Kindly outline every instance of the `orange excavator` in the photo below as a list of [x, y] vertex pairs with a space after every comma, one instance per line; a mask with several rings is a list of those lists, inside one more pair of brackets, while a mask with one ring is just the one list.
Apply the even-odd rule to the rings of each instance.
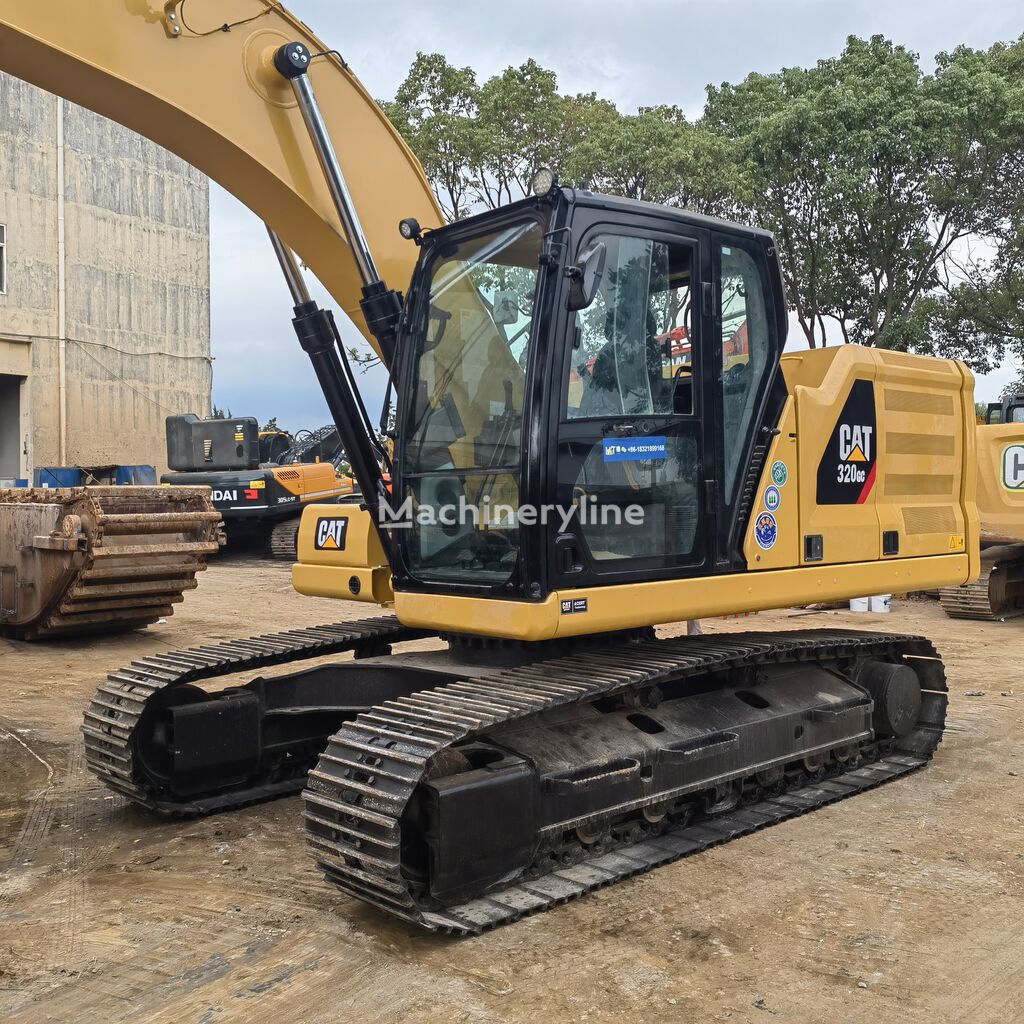
[[247, 547], [282, 561], [293, 562], [296, 556], [296, 542], [302, 510], [309, 504], [352, 500], [353, 484], [345, 469], [337, 431], [333, 424], [311, 431], [302, 431], [294, 441], [281, 433], [259, 432], [256, 420], [250, 417], [202, 420], [192, 414], [167, 417], [167, 448], [170, 471], [161, 477], [161, 483], [173, 486], [209, 486], [213, 505], [222, 517], [229, 547]]

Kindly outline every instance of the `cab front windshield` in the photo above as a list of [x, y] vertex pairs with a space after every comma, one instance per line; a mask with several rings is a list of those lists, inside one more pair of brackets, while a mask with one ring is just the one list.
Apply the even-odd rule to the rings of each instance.
[[525, 381], [544, 225], [532, 218], [462, 242], [440, 243], [425, 271], [421, 287], [429, 289], [429, 301], [421, 300], [417, 320], [408, 340], [413, 352], [412, 389], [405, 417], [405, 446], [400, 470], [409, 527], [401, 532], [408, 568], [420, 579], [495, 585], [510, 579], [519, 552], [517, 526]]

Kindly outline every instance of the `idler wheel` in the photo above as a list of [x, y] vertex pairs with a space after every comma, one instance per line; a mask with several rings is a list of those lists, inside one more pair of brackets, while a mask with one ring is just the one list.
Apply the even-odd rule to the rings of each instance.
[[916, 673], [908, 665], [869, 661], [860, 674], [857, 681], [869, 691], [874, 702], [872, 724], [877, 735], [903, 738], [911, 732], [919, 716], [922, 698], [920, 682]]

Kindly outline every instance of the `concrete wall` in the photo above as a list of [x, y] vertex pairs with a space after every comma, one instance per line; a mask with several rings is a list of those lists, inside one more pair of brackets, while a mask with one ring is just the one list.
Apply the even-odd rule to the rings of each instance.
[[[147, 463], [165, 469], [164, 417], [189, 410], [206, 416], [210, 409], [209, 236], [208, 182], [204, 176], [163, 149], [120, 126], [9, 77], [0, 74], [0, 222], [7, 225], [7, 295], [0, 295], [0, 373], [27, 375], [23, 416], [29, 441], [23, 476], [33, 467], [59, 464], [62, 434], [60, 364], [63, 352], [66, 379], [64, 442], [66, 464]], [[65, 290], [64, 345], [58, 316], [60, 268], [58, 111], [63, 109], [63, 255]]]

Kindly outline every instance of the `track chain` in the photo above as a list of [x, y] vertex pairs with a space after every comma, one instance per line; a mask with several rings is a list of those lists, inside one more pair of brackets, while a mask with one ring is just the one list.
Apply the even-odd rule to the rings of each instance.
[[[925, 765], [941, 740], [947, 699], [943, 668], [931, 643], [924, 638], [833, 630], [809, 632], [724, 634], [649, 641], [568, 656], [450, 684], [382, 704], [345, 723], [331, 739], [303, 793], [307, 845], [326, 878], [344, 892], [421, 927], [456, 934], [472, 934], [548, 908], [598, 888], [876, 786]], [[401, 873], [401, 820], [432, 757], [450, 745], [554, 709], [709, 672], [761, 664], [900, 655], [934, 661], [926, 674], [920, 718], [914, 730], [880, 759], [819, 782], [602, 853], [452, 907], [439, 909], [421, 896]]]
[[83, 725], [87, 766], [107, 786], [137, 803], [165, 813], [196, 814], [229, 809], [303, 788], [306, 774], [291, 778], [266, 780], [238, 789], [180, 802], [156, 792], [135, 760], [134, 735], [148, 703], [171, 687], [342, 652], [375, 649], [430, 634], [402, 626], [394, 616], [378, 617], [287, 631], [145, 657], [111, 673], [97, 691], [85, 715]]
[[268, 553], [273, 559], [290, 563], [294, 563], [297, 558], [297, 539], [300, 523], [300, 517], [275, 524], [270, 533], [268, 544]]
[[1001, 609], [995, 607], [990, 587], [990, 571], [984, 570], [975, 582], [958, 586], [944, 587], [939, 590], [940, 602], [944, 612], [951, 618], [991, 621], [999, 621]]

